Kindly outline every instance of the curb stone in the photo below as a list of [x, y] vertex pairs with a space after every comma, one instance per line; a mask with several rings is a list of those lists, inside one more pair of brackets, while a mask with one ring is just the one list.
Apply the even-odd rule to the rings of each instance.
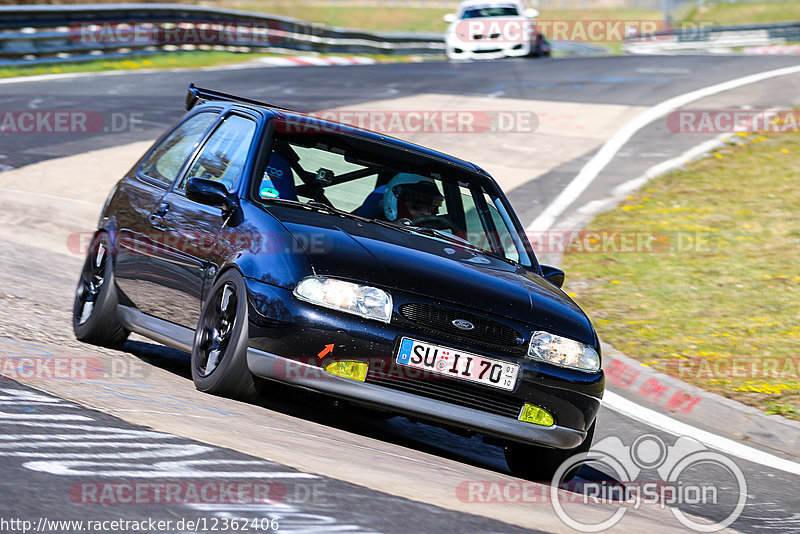
[[650, 409], [667, 414], [680, 421], [716, 434], [750, 444], [754, 444], [800, 459], [800, 422], [777, 415], [766, 415], [760, 410], [684, 382], [679, 379], [657, 371], [639, 361], [625, 355], [606, 343], [602, 343], [603, 355], [603, 367], [606, 373], [607, 389]]
[[351, 57], [334, 56], [324, 57], [307, 55], [307, 56], [266, 57], [255, 60], [258, 64], [279, 67], [306, 66], [331, 66], [354, 65], [368, 65], [377, 64], [376, 60], [372, 58], [355, 56]]
[[[627, 356], [608, 344], [602, 343], [602, 366], [606, 374], [606, 385], [607, 389], [643, 406], [668, 414], [677, 420], [722, 436], [758, 446], [796, 458], [800, 458], [800, 422], [777, 415], [767, 415], [758, 409], [707, 391], [666, 374], [656, 371], [639, 361]], [[639, 188], [649, 181], [682, 166], [686, 163], [708, 156], [710, 151], [724, 144], [728, 136], [724, 135], [701, 144], [679, 156], [653, 166], [640, 176], [619, 186], [626, 194]], [[623, 199], [624, 194], [612, 194], [599, 202], [591, 202], [578, 208], [578, 215], [571, 217], [562, 225], [571, 230], [580, 230], [598, 214], [614, 207]], [[539, 260], [552, 265], [561, 266], [561, 254], [550, 254]]]

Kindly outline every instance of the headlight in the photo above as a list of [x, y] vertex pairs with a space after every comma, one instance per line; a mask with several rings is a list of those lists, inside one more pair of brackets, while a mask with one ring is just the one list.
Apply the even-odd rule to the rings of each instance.
[[587, 372], [597, 372], [600, 368], [600, 358], [597, 352], [590, 346], [574, 340], [541, 331], [535, 331], [532, 336], [528, 350], [528, 355], [530, 359], [538, 360], [564, 367], [576, 369]]
[[300, 299], [322, 306], [389, 323], [391, 318], [392, 308], [392, 299], [390, 294], [380, 289], [335, 279], [320, 277], [308, 277], [299, 282], [294, 291], [294, 295]]

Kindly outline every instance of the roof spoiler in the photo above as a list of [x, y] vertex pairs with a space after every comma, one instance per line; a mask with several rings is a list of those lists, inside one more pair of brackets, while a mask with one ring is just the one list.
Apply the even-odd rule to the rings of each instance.
[[187, 90], [185, 106], [187, 111], [193, 109], [199, 101], [221, 101], [248, 104], [267, 107], [289, 111], [295, 111], [290, 109], [277, 106], [264, 102], [237, 96], [226, 93], [198, 87], [193, 84], [195, 83], [190, 83]]

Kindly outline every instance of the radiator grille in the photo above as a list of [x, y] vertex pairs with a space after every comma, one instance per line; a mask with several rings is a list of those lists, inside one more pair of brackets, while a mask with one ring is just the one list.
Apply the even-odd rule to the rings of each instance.
[[[407, 320], [421, 327], [446, 334], [450, 337], [479, 341], [484, 344], [512, 347], [516, 347], [522, 344], [523, 340], [519, 333], [507, 325], [472, 314], [449, 308], [425, 304], [412, 303], [401, 305], [399, 312]], [[465, 320], [475, 325], [473, 330], [463, 330], [456, 327], [452, 322], [457, 319]]]
[[367, 377], [367, 382], [392, 389], [418, 395], [424, 397], [503, 416], [518, 418], [522, 407], [523, 401], [507, 393], [494, 389], [478, 386], [459, 380], [447, 378], [437, 378], [431, 377], [418, 379], [389, 377], [382, 373], [371, 370]]

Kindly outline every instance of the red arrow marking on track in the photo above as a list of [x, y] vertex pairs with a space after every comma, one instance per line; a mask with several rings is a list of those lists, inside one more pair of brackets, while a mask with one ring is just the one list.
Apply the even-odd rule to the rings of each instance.
[[327, 344], [329, 345], [325, 345], [325, 347], [318, 355], [319, 358], [322, 358], [333, 351], [335, 345], [331, 344]]

